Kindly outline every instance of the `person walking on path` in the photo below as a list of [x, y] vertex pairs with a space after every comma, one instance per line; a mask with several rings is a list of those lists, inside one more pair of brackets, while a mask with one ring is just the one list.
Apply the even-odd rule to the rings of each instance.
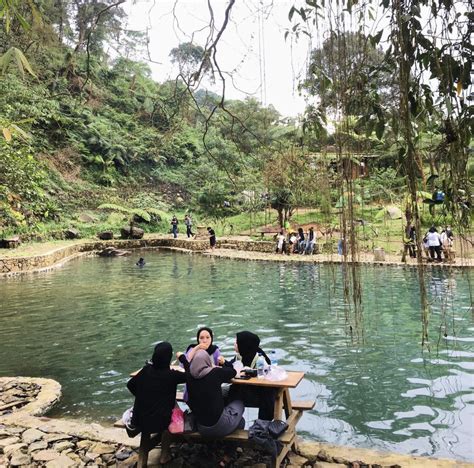
[[171, 221], [172, 231], [173, 237], [176, 239], [178, 236], [178, 223], [179, 223], [177, 218], [176, 215], [174, 215]]
[[188, 238], [193, 237], [194, 235], [194, 233], [192, 231], [192, 220], [190, 216], [191, 215], [186, 214], [185, 217], [184, 222], [186, 226], [186, 233]]
[[209, 236], [210, 246], [211, 250], [215, 250], [216, 242], [216, 236], [215, 232], [211, 227], [207, 227], [207, 231], [208, 231], [210, 238]]

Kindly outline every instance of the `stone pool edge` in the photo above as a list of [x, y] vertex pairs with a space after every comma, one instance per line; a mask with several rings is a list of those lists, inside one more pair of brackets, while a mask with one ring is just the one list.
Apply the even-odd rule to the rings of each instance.
[[[30, 256], [0, 257], [0, 277], [12, 276], [21, 274], [43, 272], [60, 266], [70, 260], [86, 255], [93, 255], [109, 246], [121, 249], [157, 248], [170, 249], [187, 253], [200, 253], [208, 256], [231, 259], [265, 261], [335, 264], [343, 262], [343, 258], [334, 254], [318, 254], [310, 256], [290, 255], [291, 256], [273, 254], [274, 242], [227, 239], [217, 241], [218, 250], [210, 251], [208, 241], [204, 240], [173, 239], [161, 237], [148, 237], [140, 240], [122, 240], [100, 241], [88, 240], [70, 245], [59, 247], [38, 255]], [[346, 263], [353, 263], [360, 265], [390, 265], [408, 267], [415, 267], [419, 265], [415, 262], [402, 263], [391, 256], [384, 262], [374, 261], [373, 254], [360, 252], [355, 263], [349, 257]], [[474, 266], [470, 259], [461, 258], [456, 260], [456, 263], [431, 263], [425, 265], [428, 267], [461, 268], [470, 268]]]
[[[7, 460], [12, 466], [20, 466], [24, 464], [55, 462], [55, 466], [77, 466], [87, 460], [98, 462], [111, 462], [113, 457], [124, 466], [132, 466], [137, 460], [138, 437], [130, 439], [122, 429], [107, 427], [94, 423], [87, 423], [79, 420], [55, 419], [41, 416], [57, 402], [61, 395], [61, 384], [51, 379], [20, 377], [0, 377], [0, 390], [11, 384], [33, 384], [41, 388], [34, 400], [8, 414], [0, 416], [0, 465]], [[334, 468], [366, 466], [395, 466], [427, 468], [434, 466], [441, 468], [463, 467], [474, 467], [474, 463], [429, 457], [415, 456], [357, 448], [333, 445], [305, 440], [299, 443], [298, 454], [290, 454], [290, 466], [309, 466]]]

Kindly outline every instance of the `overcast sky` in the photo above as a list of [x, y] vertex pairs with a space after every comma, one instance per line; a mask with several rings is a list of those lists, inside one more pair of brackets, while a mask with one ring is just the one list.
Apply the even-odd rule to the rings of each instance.
[[[232, 10], [230, 22], [219, 44], [217, 58], [221, 69], [231, 75], [226, 77], [226, 97], [243, 99], [247, 95], [253, 96], [264, 104], [271, 104], [284, 116], [295, 116], [304, 110], [304, 101], [297, 91], [298, 80], [304, 73], [304, 67], [309, 49], [308, 39], [301, 39], [297, 42], [284, 39], [285, 30], [289, 26], [288, 13], [293, 2], [282, 0], [237, 0]], [[129, 0], [125, 7], [128, 14], [128, 28], [145, 31], [148, 26], [150, 42], [149, 46], [150, 56], [154, 63], [149, 62], [154, 78], [160, 82], [177, 76], [177, 67], [172, 65], [169, 58], [169, 51], [183, 42], [190, 42], [204, 46], [209, 32], [209, 23], [210, 17], [206, 0]], [[220, 30], [228, 0], [214, 0], [212, 4], [214, 9], [215, 27]], [[205, 87], [217, 93], [222, 94], [222, 84], [216, 81], [216, 84], [204, 83]]]

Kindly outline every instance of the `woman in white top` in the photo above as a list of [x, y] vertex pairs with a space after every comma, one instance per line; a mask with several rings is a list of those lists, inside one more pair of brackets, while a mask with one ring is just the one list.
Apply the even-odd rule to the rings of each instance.
[[429, 251], [431, 260], [434, 260], [436, 252], [437, 261], [441, 261], [441, 241], [440, 236], [435, 227], [433, 225], [429, 230], [425, 237], [428, 244]]

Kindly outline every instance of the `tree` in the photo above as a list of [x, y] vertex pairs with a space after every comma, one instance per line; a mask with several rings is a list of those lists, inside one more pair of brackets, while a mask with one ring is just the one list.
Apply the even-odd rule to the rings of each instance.
[[356, 116], [360, 118], [358, 129], [370, 135], [375, 128], [378, 139], [381, 138], [388, 118], [386, 114], [392, 114], [395, 109], [398, 98], [398, 87], [394, 71], [385, 60], [385, 54], [377, 45], [377, 41], [359, 32], [337, 31], [330, 31], [330, 37], [323, 42], [321, 47], [312, 51], [308, 67], [306, 78], [299, 87], [310, 95], [318, 98], [318, 106], [313, 106], [311, 112], [317, 113], [317, 108], [325, 117], [329, 112], [333, 117], [342, 118], [350, 116]]
[[271, 208], [277, 210], [279, 223], [282, 228], [285, 226], [286, 222], [290, 220], [296, 207], [303, 205], [313, 196], [316, 190], [317, 179], [315, 171], [315, 166], [310, 155], [306, 154], [299, 149], [292, 148], [279, 152], [275, 153], [271, 159], [267, 161], [263, 171], [264, 181], [265, 185], [269, 191]]
[[188, 83], [191, 73], [195, 71], [198, 66], [202, 61], [204, 57], [204, 50], [202, 47], [191, 42], [182, 43], [177, 47], [172, 49], [169, 55], [172, 62], [178, 65], [180, 73]]

